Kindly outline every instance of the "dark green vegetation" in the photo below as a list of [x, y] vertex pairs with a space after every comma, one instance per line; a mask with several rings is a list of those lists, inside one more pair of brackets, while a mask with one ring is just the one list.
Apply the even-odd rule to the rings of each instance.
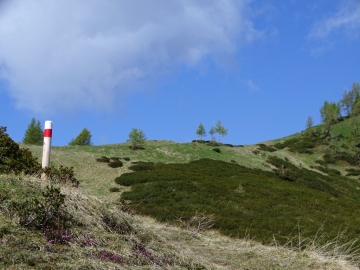
[[31, 152], [26, 148], [20, 148], [18, 144], [13, 141], [6, 132], [6, 127], [0, 127], [0, 174], [22, 174], [35, 176], [40, 177], [45, 177], [54, 183], [69, 183], [76, 187], [79, 185], [79, 181], [74, 177], [73, 167], [68, 168], [60, 165], [58, 168], [51, 166], [43, 169], [38, 161], [33, 156]]
[[31, 122], [28, 127], [25, 133], [25, 135], [23, 139], [23, 143], [25, 144], [42, 145], [43, 143], [43, 131], [41, 127], [40, 122], [35, 120], [36, 119], [32, 118]]
[[275, 167], [274, 172], [251, 169], [231, 163], [208, 159], [204, 159], [184, 164], [164, 164], [142, 163], [129, 168], [136, 172], [123, 174], [115, 180], [118, 184], [132, 187], [131, 191], [122, 193], [122, 199], [131, 201], [138, 213], [154, 216], [158, 221], [165, 221], [173, 223], [180, 219], [188, 220], [199, 211], [215, 215], [216, 219], [214, 227], [227, 235], [238, 237], [249, 237], [266, 242], [272, 241], [274, 235], [281, 241], [286, 241], [300, 230], [303, 236], [308, 237], [315, 235], [320, 228], [329, 237], [335, 237], [339, 231], [347, 230], [349, 237], [358, 237], [360, 233], [358, 225], [360, 210], [360, 191], [355, 188], [360, 187], [359, 183], [349, 178], [330, 175], [325, 175], [303, 168], [299, 168], [285, 160], [274, 157], [269, 157], [268, 162]]
[[[109, 167], [116, 168], [118, 168], [123, 166], [123, 162], [120, 159], [122, 158], [115, 157], [111, 157], [109, 158], [105, 156], [103, 156], [99, 158], [96, 158], [96, 161], [99, 162], [107, 163]], [[130, 158], [126, 157], [122, 159], [126, 161], [130, 161]]]
[[145, 143], [146, 145], [146, 140], [147, 138], [145, 134], [141, 129], [133, 128], [129, 134], [129, 140], [127, 141], [131, 142], [131, 149], [136, 150], [144, 149]]
[[41, 166], [40, 165], [29, 150], [25, 148], [20, 148], [18, 144], [13, 141], [6, 132], [6, 127], [0, 127], [0, 173], [13, 173], [18, 174], [23, 172], [29, 174], [35, 173], [40, 170]]
[[92, 136], [90, 132], [87, 128], [84, 128], [79, 134], [76, 138], [72, 139], [69, 143], [70, 147], [71, 146], [79, 145], [78, 146], [90, 145], [92, 144], [91, 139]]

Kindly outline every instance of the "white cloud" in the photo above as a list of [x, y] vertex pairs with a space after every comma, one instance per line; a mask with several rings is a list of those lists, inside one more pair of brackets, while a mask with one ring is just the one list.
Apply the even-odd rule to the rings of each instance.
[[318, 21], [313, 27], [310, 32], [309, 37], [311, 39], [321, 39], [329, 37], [332, 34], [337, 31], [344, 31], [348, 37], [352, 38], [355, 36], [359, 36], [360, 30], [360, 0], [344, 0], [338, 10], [333, 14], [323, 19]]
[[[9, 93], [15, 100], [18, 107], [40, 112], [94, 108], [110, 108], [115, 97], [126, 93], [130, 83], [155, 75], [161, 75], [169, 68], [179, 65], [187, 65], [195, 68], [205, 59], [209, 57], [214, 59], [233, 54], [239, 45], [251, 41], [259, 35], [247, 15], [250, 1], [226, 0], [154, 0], [150, 1], [136, 0], [109, 0], [105, 1], [95, 0], [35, 0], [31, 1], [13, 0], [1, 5], [0, 20], [0, 78], [9, 82]], [[42, 105], [46, 102], [52, 104], [51, 108]]]

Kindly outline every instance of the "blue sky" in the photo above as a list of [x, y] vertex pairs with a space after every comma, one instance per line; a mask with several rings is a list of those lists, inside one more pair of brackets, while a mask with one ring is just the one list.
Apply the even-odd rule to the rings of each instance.
[[44, 125], [45, 120], [53, 120], [53, 146], [67, 145], [86, 126], [90, 131], [95, 145], [125, 142], [132, 128], [142, 129], [150, 140], [171, 140], [177, 142], [188, 142], [197, 138], [196, 129], [201, 122], [208, 131], [219, 119], [228, 131], [224, 143], [241, 144], [252, 144], [282, 137], [304, 130], [308, 116], [313, 117], [315, 125], [320, 123], [320, 108], [325, 100], [338, 102], [342, 97], [343, 91], [351, 88], [352, 83], [360, 81], [360, 0], [281, 1], [277, 0], [163, 0], [101, 1], [97, 0], [59, 1], [52, 0], [10, 1], [2, 0], [0, 4], [0, 125], [7, 126], [8, 133], [16, 141], [21, 141], [33, 116]]

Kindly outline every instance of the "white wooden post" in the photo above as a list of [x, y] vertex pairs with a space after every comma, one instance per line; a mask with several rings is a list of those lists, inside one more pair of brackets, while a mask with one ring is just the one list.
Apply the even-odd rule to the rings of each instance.
[[42, 168], [48, 167], [50, 163], [51, 144], [52, 132], [52, 121], [45, 121], [44, 134], [43, 152], [42, 161]]

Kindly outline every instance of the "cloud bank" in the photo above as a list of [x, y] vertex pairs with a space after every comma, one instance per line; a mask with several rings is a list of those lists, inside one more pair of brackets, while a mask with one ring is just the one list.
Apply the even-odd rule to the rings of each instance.
[[[250, 1], [226, 0], [155, 0], [151, 1], [135, 0], [109, 0], [105, 1], [95, 0], [35, 0], [31, 1], [13, 0], [2, 3], [0, 14], [0, 79], [7, 82], [7, 91], [15, 101], [17, 107], [31, 110], [35, 112], [53, 112], [95, 108], [102, 109], [111, 107], [114, 99], [126, 93], [131, 83], [154, 76], [160, 76], [173, 67], [185, 65], [196, 68], [206, 59], [232, 55], [242, 43], [249, 42], [258, 36], [259, 32], [254, 28], [248, 15]], [[44, 106], [45, 102], [52, 106]]]
[[359, 36], [360, 32], [360, 0], [346, 0], [342, 2], [342, 3], [336, 13], [332, 14], [324, 19], [317, 22], [311, 30], [308, 38], [315, 39], [321, 39], [329, 37], [332, 34], [338, 31], [341, 31], [345, 32], [347, 36], [351, 38]]

